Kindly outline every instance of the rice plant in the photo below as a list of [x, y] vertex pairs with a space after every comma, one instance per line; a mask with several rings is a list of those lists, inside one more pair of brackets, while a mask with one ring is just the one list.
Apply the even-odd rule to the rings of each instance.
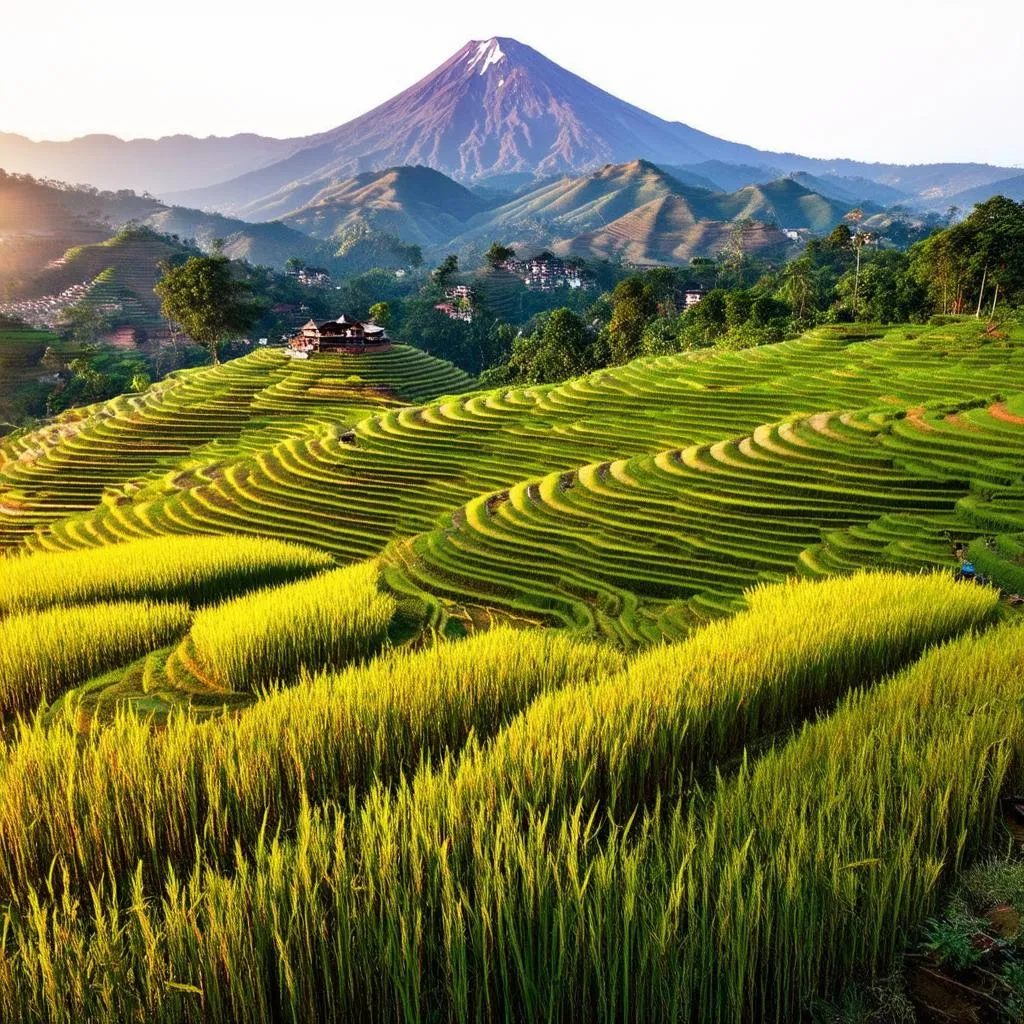
[[630, 815], [639, 803], [675, 796], [694, 779], [705, 779], [749, 746], [759, 744], [841, 697], [849, 688], [876, 680], [910, 662], [929, 645], [992, 621], [999, 595], [989, 588], [965, 587], [944, 574], [919, 575], [873, 573], [816, 582], [795, 580], [756, 587], [747, 593], [748, 610], [703, 627], [682, 643], [664, 645], [633, 657], [622, 676], [543, 695], [482, 753], [486, 770], [466, 764], [466, 775], [514, 794], [529, 806], [539, 805], [561, 814], [581, 800], [587, 806], [600, 804], [622, 816]]
[[376, 563], [362, 563], [284, 586], [267, 588], [197, 612], [188, 636], [189, 652], [205, 679], [224, 689], [253, 690], [260, 685], [295, 678], [303, 669], [336, 666], [371, 655], [383, 644], [397, 605], [393, 598], [379, 591]]
[[[173, 715], [156, 735], [133, 712], [120, 713], [111, 724], [80, 737], [72, 710], [52, 723], [23, 724], [0, 767], [0, 899], [20, 900], [27, 887], [49, 877], [84, 896], [102, 876], [123, 877], [142, 861], [155, 879], [162, 876], [168, 862], [183, 867], [191, 861], [199, 843], [213, 862], [229, 864], [236, 848], [251, 850], [264, 829], [292, 831], [303, 802], [321, 803], [364, 792], [376, 781], [393, 781], [422, 760], [460, 749], [471, 736], [486, 737], [497, 731], [541, 693], [569, 685], [580, 685], [622, 669], [622, 656], [604, 647], [548, 632], [498, 629], [462, 641], [441, 643], [419, 652], [395, 651], [364, 665], [307, 678], [292, 688], [276, 690], [237, 715], [198, 723], [185, 713]], [[50, 872], [55, 860], [68, 878]]]
[[146, 598], [163, 601], [185, 601], [196, 607], [258, 586], [284, 582], [329, 568], [334, 562], [326, 553], [275, 540], [246, 538], [189, 536], [158, 538], [66, 553], [42, 553], [4, 558], [0, 575], [0, 615], [52, 606], [114, 600]]
[[540, 807], [525, 822], [504, 798], [467, 808], [451, 798], [457, 766], [425, 771], [393, 793], [379, 786], [350, 814], [304, 807], [293, 840], [267, 838], [224, 875], [204, 863], [149, 890], [140, 873], [119, 885], [100, 883], [92, 901], [49, 899], [44, 888], [23, 912], [10, 913], [0, 943], [0, 1012], [6, 1017], [254, 1021], [562, 1019], [722, 1022], [792, 1021], [811, 997], [832, 992], [860, 967], [887, 968], [911, 927], [929, 915], [942, 880], [982, 846], [991, 832], [1001, 787], [1018, 782], [1024, 735], [1019, 689], [1024, 629], [1006, 626], [935, 649], [900, 676], [849, 697], [829, 716], [689, 801], [601, 830], [583, 805], [554, 827]]
[[149, 602], [109, 602], [99, 604], [21, 613], [0, 620], [0, 714], [8, 715], [33, 711], [41, 702], [50, 701], [68, 689], [112, 668], [125, 664], [155, 648], [163, 646], [182, 634], [188, 626], [191, 611], [185, 604], [156, 604]]

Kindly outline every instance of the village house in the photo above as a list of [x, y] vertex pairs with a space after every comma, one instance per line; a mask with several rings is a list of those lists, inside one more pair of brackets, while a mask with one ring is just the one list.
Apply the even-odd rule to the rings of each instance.
[[460, 320], [469, 323], [473, 321], [473, 314], [471, 305], [465, 301], [458, 304], [451, 302], [443, 302], [435, 305], [434, 309], [442, 313], [450, 319], [455, 320]]
[[328, 287], [331, 283], [331, 275], [325, 268], [313, 267], [305, 267], [298, 270], [297, 279], [300, 284], [312, 287]]
[[703, 299], [706, 294], [706, 290], [699, 288], [690, 288], [684, 294], [684, 301], [685, 309], [689, 309], [697, 304]]
[[391, 346], [391, 340], [387, 335], [385, 329], [370, 322], [358, 321], [343, 314], [340, 318], [319, 323], [311, 319], [299, 329], [298, 333], [288, 340], [288, 348], [292, 353], [303, 356], [313, 353], [329, 352], [347, 354], [355, 354], [386, 351]]
[[547, 250], [525, 260], [510, 259], [502, 265], [505, 269], [519, 276], [527, 287], [543, 291], [549, 291], [563, 287], [575, 289], [592, 287], [592, 283], [579, 266], [567, 263]]

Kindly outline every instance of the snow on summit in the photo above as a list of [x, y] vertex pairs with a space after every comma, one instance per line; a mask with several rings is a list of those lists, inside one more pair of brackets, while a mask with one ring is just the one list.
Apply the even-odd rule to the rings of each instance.
[[497, 39], [491, 39], [480, 43], [474, 55], [467, 64], [471, 69], [480, 64], [480, 74], [483, 75], [489, 67], [498, 64], [505, 56]]

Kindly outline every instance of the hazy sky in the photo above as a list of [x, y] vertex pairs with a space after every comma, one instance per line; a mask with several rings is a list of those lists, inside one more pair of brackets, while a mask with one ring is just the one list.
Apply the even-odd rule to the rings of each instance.
[[636, 0], [605, 4], [474, 0], [408, 2], [181, 0], [157, 3], [147, 0], [5, 0], [0, 23], [4, 43], [0, 71], [0, 130], [59, 140], [91, 132], [150, 137], [181, 132], [199, 135], [247, 132], [293, 137], [330, 129], [369, 109], [423, 76], [469, 40], [499, 35], [515, 37], [608, 91], [659, 115], [738, 142], [815, 156], [903, 162], [970, 160], [1024, 165], [1024, 0], [775, 0], [717, 0], [701, 3]]

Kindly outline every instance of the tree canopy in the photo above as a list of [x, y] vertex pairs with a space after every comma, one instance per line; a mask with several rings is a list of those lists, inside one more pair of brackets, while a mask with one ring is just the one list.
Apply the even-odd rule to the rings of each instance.
[[233, 339], [248, 330], [260, 315], [261, 306], [252, 300], [252, 290], [248, 283], [236, 276], [228, 259], [220, 253], [208, 256], [193, 256], [180, 266], [166, 268], [154, 290], [161, 300], [163, 315], [180, 326], [194, 341], [208, 349], [215, 364], [219, 361], [218, 350], [221, 343]]

